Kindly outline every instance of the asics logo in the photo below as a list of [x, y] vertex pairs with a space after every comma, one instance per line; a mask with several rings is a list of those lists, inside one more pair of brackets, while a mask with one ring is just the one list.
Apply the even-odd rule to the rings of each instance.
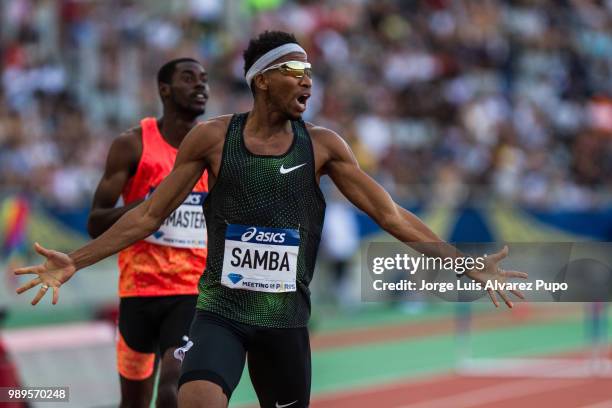
[[290, 406], [299, 401], [297, 400], [296, 400], [292, 402], [287, 404], [282, 404], [282, 405], [278, 403], [278, 400], [275, 404], [275, 407], [278, 408], [282, 408]]
[[201, 205], [203, 200], [202, 199], [202, 195], [200, 194], [194, 194], [192, 193], [185, 199], [184, 204], [191, 205]]
[[278, 243], [285, 243], [285, 233], [279, 233], [259, 231], [254, 227], [249, 227], [246, 232], [241, 235], [241, 241], [245, 242], [253, 240], [259, 242], [264, 242], [271, 243], [269, 242]]
[[280, 173], [282, 174], [286, 174], [291, 172], [307, 164], [305, 163], [292, 167], [288, 168], [284, 168], [284, 165], [281, 165], [280, 169]]
[[257, 229], [254, 227], [249, 227], [246, 232], [242, 234], [241, 239], [241, 241], [245, 242], [250, 240], [257, 232]]

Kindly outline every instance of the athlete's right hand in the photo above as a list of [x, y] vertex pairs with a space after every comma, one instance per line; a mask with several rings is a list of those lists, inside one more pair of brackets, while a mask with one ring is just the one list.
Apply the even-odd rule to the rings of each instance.
[[56, 304], [59, 297], [59, 287], [73, 276], [76, 271], [76, 267], [73, 261], [68, 255], [61, 252], [44, 248], [36, 242], [33, 247], [40, 254], [46, 257], [46, 261], [40, 265], [24, 267], [14, 270], [14, 275], [19, 275], [32, 274], [37, 276], [17, 289], [16, 292], [20, 294], [40, 284], [41, 286], [38, 292], [30, 304], [36, 305], [44, 296], [50, 287], [53, 291], [52, 304]]

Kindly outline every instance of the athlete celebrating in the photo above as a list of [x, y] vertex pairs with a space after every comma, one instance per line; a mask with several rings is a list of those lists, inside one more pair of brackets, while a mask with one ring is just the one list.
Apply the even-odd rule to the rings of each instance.
[[[179, 208], [163, 222], [157, 232], [119, 252], [119, 294], [120, 298], [117, 349], [117, 363], [121, 387], [121, 407], [149, 407], [152, 397], [156, 357], [162, 358], [157, 393], [157, 406], [168, 407], [177, 406], [177, 384], [180, 373], [180, 362], [173, 357], [174, 350], [181, 345], [183, 336], [187, 335], [195, 309], [197, 294], [197, 281], [205, 267], [207, 234], [201, 205], [207, 190], [207, 182], [205, 172]], [[104, 173], [95, 194], [88, 227], [91, 237], [99, 236], [125, 213], [143, 201], [172, 170], [178, 147], [189, 131], [196, 125], [198, 116], [204, 114], [208, 96], [208, 74], [199, 62], [188, 57], [169, 61], [159, 69], [157, 80], [164, 113], [160, 119], [146, 118], [141, 121], [140, 126], [129, 130], [114, 140], [109, 152]], [[126, 206], [114, 208], [121, 194]]]
[[[216, 118], [194, 127], [181, 146], [174, 168], [149, 199], [126, 214], [100, 237], [68, 255], [36, 246], [37, 251], [47, 258], [44, 264], [18, 269], [17, 274], [37, 274], [35, 278], [21, 287], [19, 293], [42, 284], [32, 303], [40, 301], [49, 286], [53, 291], [53, 303], [57, 302], [60, 286], [78, 270], [92, 264], [149, 234], [183, 201], [204, 170], [208, 170], [211, 190], [203, 206], [209, 233], [207, 269], [200, 280], [197, 311], [189, 333], [194, 345], [186, 354], [180, 380], [179, 407], [225, 407], [239, 380], [247, 357], [252, 381], [262, 407], [305, 407], [309, 405], [311, 376], [309, 340], [306, 326], [310, 313], [309, 283], [312, 277], [323, 221], [325, 203], [319, 188], [319, 179], [327, 174], [347, 198], [393, 236], [430, 256], [461, 256], [455, 248], [445, 244], [414, 215], [398, 206], [384, 189], [360, 169], [348, 145], [335, 132], [301, 121], [312, 86], [311, 69], [306, 53], [291, 34], [275, 31], [264, 33], [252, 40], [244, 53], [246, 82], [252, 90], [255, 100], [252, 112]], [[472, 279], [504, 281], [509, 277], [526, 277], [525, 273], [501, 271], [496, 264], [508, 253], [506, 249], [486, 258], [485, 268], [466, 272]], [[498, 292], [508, 305], [513, 305], [503, 291]], [[489, 291], [493, 302], [498, 304], [495, 293]]]

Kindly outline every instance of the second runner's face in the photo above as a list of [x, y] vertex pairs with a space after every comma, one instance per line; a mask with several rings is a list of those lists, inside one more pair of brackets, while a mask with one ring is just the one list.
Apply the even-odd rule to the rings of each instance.
[[177, 65], [172, 77], [171, 88], [171, 98], [173, 103], [182, 110], [189, 112], [197, 116], [204, 114], [206, 105], [209, 95], [208, 75], [206, 71], [200, 64], [193, 62], [182, 62]]
[[[298, 120], [306, 109], [307, 100], [311, 95], [312, 80], [309, 75], [304, 75], [300, 78], [290, 75], [285, 74], [278, 69], [274, 69], [264, 73], [264, 75], [268, 75], [271, 80], [269, 84], [269, 95], [276, 108], [282, 111], [292, 120]], [[300, 61], [307, 62], [306, 55], [297, 52], [288, 54], [269, 65], [275, 65], [287, 61]]]

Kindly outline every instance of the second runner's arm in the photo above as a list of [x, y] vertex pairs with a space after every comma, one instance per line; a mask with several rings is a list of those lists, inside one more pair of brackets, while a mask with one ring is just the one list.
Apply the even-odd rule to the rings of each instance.
[[139, 129], [133, 129], [126, 132], [114, 140], [109, 150], [103, 175], [96, 189], [88, 222], [87, 228], [90, 236], [96, 238], [109, 228], [125, 213], [145, 200], [137, 200], [127, 205], [120, 207], [115, 206], [124, 188], [130, 179], [136, 173], [142, 152], [142, 143]]

